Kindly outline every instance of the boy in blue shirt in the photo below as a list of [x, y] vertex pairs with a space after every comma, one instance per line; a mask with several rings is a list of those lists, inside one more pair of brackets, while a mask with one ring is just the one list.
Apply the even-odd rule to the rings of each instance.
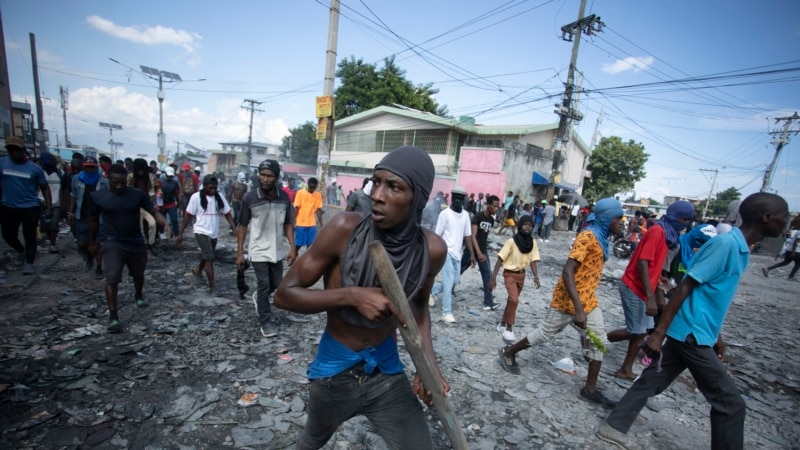
[[654, 360], [630, 388], [597, 432], [598, 438], [625, 448], [641, 447], [641, 443], [630, 443], [626, 434], [650, 396], [662, 393], [687, 367], [696, 381], [697, 386], [711, 405], [711, 449], [742, 449], [746, 406], [733, 381], [722, 364], [725, 348], [720, 333], [724, 319], [749, 260], [749, 247], [767, 237], [779, 237], [788, 223], [788, 205], [784, 199], [776, 195], [762, 192], [750, 195], [740, 204], [741, 226], [710, 240], [696, 253], [692, 266], [664, 309], [658, 325], [645, 343], [644, 352]]

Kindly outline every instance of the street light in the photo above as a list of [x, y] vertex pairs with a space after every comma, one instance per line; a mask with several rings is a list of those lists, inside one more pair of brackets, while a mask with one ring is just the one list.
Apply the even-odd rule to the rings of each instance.
[[111, 154], [112, 160], [114, 161], [118, 160], [116, 152], [117, 147], [122, 146], [122, 143], [114, 142], [113, 137], [113, 130], [122, 130], [122, 126], [118, 124], [114, 124], [103, 122], [99, 122], [99, 126], [105, 129], [109, 129], [110, 137], [109, 143]]
[[159, 131], [157, 137], [159, 151], [159, 155], [164, 155], [165, 143], [165, 136], [163, 130], [163, 103], [165, 96], [163, 89], [163, 84], [165, 77], [167, 82], [178, 82], [183, 81], [179, 74], [174, 73], [161, 70], [146, 66], [140, 65], [141, 71], [147, 76], [152, 79], [157, 79], [159, 83], [159, 88], [157, 93], [157, 97], [159, 102]]

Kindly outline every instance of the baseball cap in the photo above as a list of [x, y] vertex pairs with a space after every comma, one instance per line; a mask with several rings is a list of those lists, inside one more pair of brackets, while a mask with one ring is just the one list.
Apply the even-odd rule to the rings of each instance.
[[166, 176], [173, 176], [175, 175], [175, 171], [173, 167], [170, 166], [165, 169]]
[[195, 171], [200, 172], [201, 170], [200, 166], [196, 166], [194, 170]]
[[6, 142], [5, 146], [6, 148], [13, 147], [19, 148], [25, 150], [25, 147], [23, 139], [17, 136], [8, 136], [10, 137], [6, 137]]
[[95, 156], [88, 156], [84, 158], [83, 162], [83, 166], [86, 167], [96, 167], [98, 166], [98, 162]]
[[545, 204], [545, 205], [549, 203], [545, 200], [543, 200], [542, 199], [541, 204]]
[[184, 163], [182, 167], [182, 170], [186, 171], [191, 170], [191, 167], [189, 163]]

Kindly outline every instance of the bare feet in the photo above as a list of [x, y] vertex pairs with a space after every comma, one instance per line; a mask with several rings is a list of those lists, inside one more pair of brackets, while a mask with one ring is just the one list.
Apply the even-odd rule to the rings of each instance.
[[631, 372], [626, 372], [618, 371], [614, 373], [614, 377], [619, 378], [624, 380], [633, 381], [636, 377], [637, 375]]

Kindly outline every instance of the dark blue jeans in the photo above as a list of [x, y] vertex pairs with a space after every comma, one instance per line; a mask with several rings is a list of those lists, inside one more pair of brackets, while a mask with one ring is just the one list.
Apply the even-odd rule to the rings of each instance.
[[623, 433], [627, 432], [650, 396], [658, 395], [666, 389], [678, 375], [688, 368], [700, 390], [711, 405], [711, 449], [742, 449], [746, 406], [732, 379], [718, 358], [712, 347], [697, 345], [693, 335], [689, 335], [685, 343], [668, 337], [662, 348], [661, 372], [657, 371], [657, 358], [643, 371], [637, 381], [632, 385], [606, 420], [609, 425]]
[[370, 375], [363, 373], [363, 362], [333, 377], [312, 380], [309, 391], [311, 396], [308, 405], [308, 419], [304, 428], [299, 434], [296, 445], [296, 450], [315, 449], [322, 448], [342, 423], [357, 415], [364, 415], [372, 424], [390, 449], [432, 449], [433, 445], [429, 427], [423, 415], [421, 405], [411, 391], [411, 386], [405, 374], [385, 375], [377, 369]]
[[483, 285], [484, 302], [484, 306], [492, 306], [494, 302], [492, 292], [488, 287], [491, 277], [491, 271], [488, 256], [485, 261], [477, 263], [480, 271]]
[[177, 235], [177, 234], [180, 229], [178, 223], [178, 209], [177, 205], [170, 208], [165, 209], [164, 213], [170, 226], [173, 235]]
[[283, 261], [274, 263], [266, 262], [257, 262], [253, 261], [251, 264], [254, 270], [257, 282], [256, 303], [256, 311], [259, 318], [259, 323], [262, 325], [266, 324], [271, 318], [271, 306], [269, 300], [269, 296], [275, 291], [282, 280], [283, 272]]

